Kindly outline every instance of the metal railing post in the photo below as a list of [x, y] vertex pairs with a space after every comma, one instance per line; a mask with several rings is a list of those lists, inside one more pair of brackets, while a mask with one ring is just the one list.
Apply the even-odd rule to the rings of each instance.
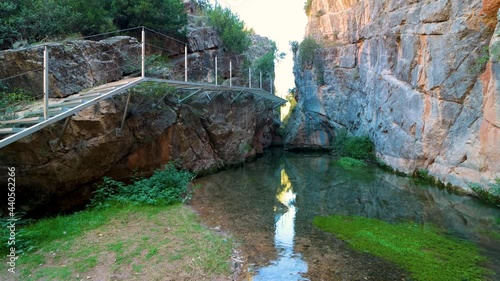
[[218, 81], [217, 78], [218, 80], [217, 74], [218, 76], [217, 71], [217, 56], [215, 56], [215, 85], [219, 84], [218, 83]]
[[48, 48], [49, 47], [45, 46], [43, 54], [43, 63], [44, 67], [43, 82], [44, 102], [44, 110], [43, 108], [44, 114], [44, 119], [47, 120], [49, 116], [48, 115], [48, 109], [49, 89], [49, 57]]
[[260, 77], [259, 75], [260, 81], [260, 89], [262, 89], [262, 71], [260, 71]]
[[273, 75], [269, 74], [270, 86], [270, 93], [273, 94], [273, 81], [272, 76]]
[[232, 85], [232, 62], [230, 59], [230, 63], [229, 67], [230, 71], [230, 76], [229, 80], [230, 88]]
[[185, 82], [189, 81], [187, 80], [188, 78], [187, 76], [188, 72], [187, 57], [187, 45], [186, 43], [184, 51], [185, 53]]
[[251, 68], [249, 68], [249, 88], [251, 88]]
[[142, 27], [142, 46], [141, 63], [142, 76], [144, 79], [145, 75], [145, 55], [146, 51], [145, 36], [145, 29], [146, 28]]

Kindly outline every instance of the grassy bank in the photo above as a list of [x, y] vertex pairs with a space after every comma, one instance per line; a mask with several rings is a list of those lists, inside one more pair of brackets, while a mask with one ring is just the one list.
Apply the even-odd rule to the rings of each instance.
[[437, 229], [426, 226], [421, 226], [407, 223], [401, 224], [391, 224], [378, 220], [360, 217], [334, 215], [327, 217], [318, 217], [314, 218], [314, 224], [321, 229], [334, 234], [340, 239], [350, 244], [354, 249], [372, 254], [392, 261], [410, 272], [415, 280], [429, 281], [452, 280], [484, 280], [489, 271], [479, 266], [485, 259], [481, 257], [476, 246], [469, 242], [461, 241], [449, 238], [440, 233]]
[[[18, 256], [16, 263], [15, 274], [6, 271], [8, 275], [0, 275], [0, 280], [61, 280], [226, 280], [231, 273], [230, 259], [232, 254], [233, 244], [230, 239], [216, 234], [201, 225], [194, 211], [190, 208], [181, 204], [189, 197], [189, 185], [193, 175], [186, 171], [177, 169], [173, 164], [168, 164], [162, 170], [158, 170], [149, 178], [136, 178], [132, 184], [126, 184], [106, 177], [94, 194], [91, 205], [86, 210], [69, 215], [43, 219], [17, 229], [15, 245]], [[7, 246], [8, 229], [3, 227], [2, 243]], [[2, 247], [1, 253], [7, 258], [7, 247]]]
[[86, 210], [72, 215], [45, 219], [23, 229], [23, 239], [29, 240], [37, 249], [20, 255], [16, 265], [16, 276], [8, 276], [8, 280], [78, 280], [82, 279], [101, 280], [132, 280], [138, 279], [147, 280], [211, 280], [231, 275], [230, 260], [233, 245], [231, 240], [216, 234], [200, 225], [196, 215], [190, 208], [180, 204], [166, 207], [162, 206], [114, 204], [106, 208]]

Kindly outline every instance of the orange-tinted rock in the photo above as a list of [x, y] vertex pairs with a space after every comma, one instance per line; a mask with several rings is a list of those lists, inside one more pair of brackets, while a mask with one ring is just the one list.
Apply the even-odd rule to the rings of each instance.
[[[357, 135], [368, 135], [375, 144], [378, 156], [388, 164], [409, 174], [418, 169], [425, 169], [445, 183], [450, 183], [470, 191], [470, 185], [477, 183], [487, 188], [495, 178], [500, 178], [500, 98], [500, 26], [498, 22], [500, 2], [493, 0], [450, 0], [426, 1], [371, 0], [345, 1], [314, 0], [305, 33], [323, 44], [323, 49], [317, 51], [317, 60], [322, 62], [325, 85], [318, 85], [317, 75], [321, 72], [319, 67], [304, 69], [297, 64], [294, 69], [299, 102], [295, 113], [290, 120], [287, 141], [300, 145], [300, 140], [317, 139], [317, 124], [327, 124], [333, 129], [344, 128]], [[313, 101], [314, 106], [309, 106], [307, 101]], [[346, 63], [347, 58], [355, 64]]]

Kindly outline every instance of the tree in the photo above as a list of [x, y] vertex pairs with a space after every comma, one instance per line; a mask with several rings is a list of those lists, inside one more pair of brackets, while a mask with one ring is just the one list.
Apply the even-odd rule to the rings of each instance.
[[312, 65], [314, 61], [315, 51], [320, 48], [320, 45], [316, 42], [314, 38], [310, 37], [306, 37], [299, 45], [299, 60], [302, 66], [311, 65]]
[[274, 74], [275, 68], [275, 62], [276, 62], [284, 58], [286, 54], [284, 53], [279, 53], [278, 55], [278, 50], [275, 42], [272, 42], [272, 46], [271, 50], [261, 57], [255, 61], [254, 66], [256, 72], [258, 72]]
[[112, 5], [113, 23], [120, 29], [124, 29], [139, 26], [145, 26], [161, 32], [172, 34], [181, 35], [185, 34], [185, 27], [187, 24], [187, 15], [183, 5], [182, 1], [178, 0], [113, 0]]
[[0, 45], [2, 49], [7, 48], [17, 41], [21, 39], [22, 37], [21, 27], [23, 26], [23, 21], [20, 15], [21, 13], [21, 8], [23, 4], [28, 5], [29, 2], [22, 0], [16, 1], [9, 0], [0, 2]]
[[80, 33], [85, 36], [110, 31], [115, 28], [112, 23], [111, 6], [112, 0], [59, 0], [62, 6], [69, 7], [71, 14], [74, 15], [74, 26], [72, 29], [72, 33]]
[[242, 53], [246, 50], [251, 43], [249, 36], [250, 32], [244, 28], [244, 22], [239, 19], [238, 15], [234, 14], [231, 10], [227, 8], [223, 8], [219, 6], [215, 6], [215, 8], [211, 8], [208, 13], [209, 19], [210, 24], [215, 28], [219, 35], [225, 47], [230, 51], [237, 53]]

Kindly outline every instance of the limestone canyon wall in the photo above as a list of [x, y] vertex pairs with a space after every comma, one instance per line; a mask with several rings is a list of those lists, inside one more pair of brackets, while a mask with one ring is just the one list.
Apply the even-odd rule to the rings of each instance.
[[400, 0], [313, 0], [306, 30], [307, 36], [313, 37], [322, 47], [316, 51], [314, 63], [310, 66], [300, 64], [296, 53], [295, 73], [298, 105], [291, 117], [285, 141], [289, 148], [309, 146], [325, 147], [332, 144], [336, 129], [344, 128], [356, 135], [368, 135], [375, 144], [378, 156], [387, 164], [408, 174], [418, 169], [425, 169], [442, 181], [469, 190], [471, 184], [478, 183], [486, 188], [500, 175], [500, 58], [500, 0], [440, 0], [436, 1]]

